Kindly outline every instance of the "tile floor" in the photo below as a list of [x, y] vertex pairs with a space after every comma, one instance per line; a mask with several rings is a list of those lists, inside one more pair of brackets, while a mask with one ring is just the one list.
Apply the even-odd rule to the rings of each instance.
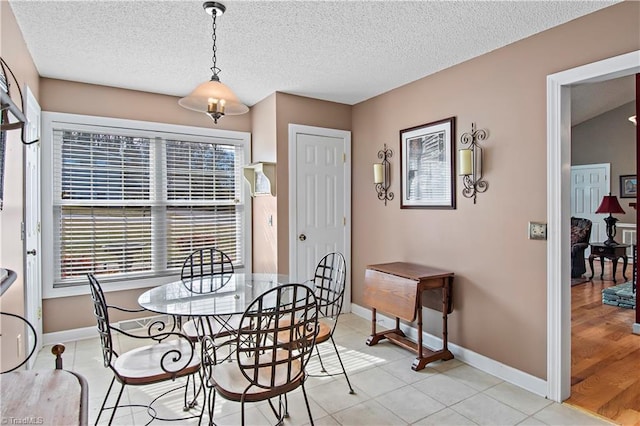
[[[309, 378], [306, 385], [315, 424], [320, 425], [598, 425], [612, 424], [565, 405], [554, 403], [456, 360], [432, 363], [418, 373], [410, 369], [413, 357], [410, 352], [386, 342], [370, 347], [364, 343], [371, 329], [368, 321], [352, 314], [341, 316], [335, 338], [356, 394], [350, 395], [343, 376], [316, 378]], [[89, 424], [94, 424], [99, 408], [112, 376], [111, 371], [103, 367], [98, 338], [67, 343], [64, 357], [64, 367], [84, 375], [89, 382]], [[156, 396], [176, 385], [164, 383], [142, 387], [127, 387], [122, 398], [130, 404], [146, 404]], [[214, 416], [216, 425], [240, 425], [240, 404], [217, 397]], [[123, 425], [143, 425], [150, 421], [146, 409], [134, 406], [118, 409], [114, 424]], [[285, 421], [285, 425], [300, 425], [309, 423], [301, 391], [296, 389], [289, 397], [290, 418]], [[266, 403], [247, 404], [246, 417], [248, 425], [274, 425], [275, 419]], [[160, 399], [156, 407], [160, 415], [183, 417], [181, 392], [174, 392]], [[54, 362], [48, 346], [37, 355], [36, 368], [53, 368]], [[337, 360], [328, 353], [323, 359], [330, 370], [338, 368]], [[310, 372], [318, 372], [317, 360], [311, 359]], [[107, 424], [110, 413], [106, 412], [100, 419], [100, 424]], [[171, 424], [197, 424], [196, 419]], [[332, 351], [331, 347], [323, 344], [322, 351]], [[151, 424], [169, 423], [156, 420]], [[203, 424], [209, 421], [205, 413]]]

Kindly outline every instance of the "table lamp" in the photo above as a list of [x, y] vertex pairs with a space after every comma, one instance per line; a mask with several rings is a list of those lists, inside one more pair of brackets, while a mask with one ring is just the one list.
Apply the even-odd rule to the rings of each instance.
[[615, 225], [618, 219], [612, 216], [612, 213], [625, 213], [620, 205], [616, 196], [612, 196], [610, 192], [609, 195], [603, 197], [602, 201], [595, 213], [609, 213], [609, 216], [604, 219], [606, 226], [606, 231], [608, 239], [603, 243], [608, 246], [619, 244], [614, 239], [616, 232], [616, 227]]

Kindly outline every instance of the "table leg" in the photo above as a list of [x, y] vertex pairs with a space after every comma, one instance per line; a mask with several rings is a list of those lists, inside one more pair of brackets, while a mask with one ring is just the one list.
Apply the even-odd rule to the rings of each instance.
[[413, 371], [418, 371], [424, 368], [428, 363], [439, 360], [447, 361], [454, 358], [453, 354], [448, 349], [448, 330], [447, 319], [451, 304], [451, 293], [453, 277], [443, 278], [442, 295], [442, 325], [443, 347], [439, 350], [432, 350], [427, 348], [423, 348], [422, 343], [422, 306], [419, 306], [417, 314], [418, 322], [418, 343], [416, 349], [418, 356], [413, 362], [411, 367]]
[[[418, 320], [417, 324], [418, 328], [417, 333], [418, 331], [418, 355], [419, 359], [423, 359], [423, 350], [422, 341], [423, 343], [422, 334], [423, 325], [422, 314], [422, 304], [420, 303], [417, 308], [418, 310], [417, 314]], [[419, 300], [422, 300], [422, 296], [423, 295], [419, 294]]]
[[372, 346], [376, 344], [381, 340], [387, 338], [386, 334], [391, 331], [382, 332], [378, 334], [376, 331], [376, 309], [372, 307], [372, 323], [371, 328], [373, 333], [367, 338], [366, 343], [368, 346]]
[[600, 278], [601, 280], [603, 279], [604, 269], [604, 256], [600, 256], [601, 272]]
[[448, 278], [447, 283], [443, 286], [442, 293], [443, 294], [442, 325], [443, 351], [448, 351], [448, 325], [447, 321], [449, 305], [450, 300], [451, 296], [451, 284], [452, 278]]
[[592, 280], [594, 276], [594, 273], [593, 260], [595, 257], [595, 255], [591, 253], [588, 259], [591, 271], [591, 278], [590, 276], [589, 280]]
[[376, 308], [372, 308], [372, 323], [371, 325], [372, 333], [370, 334], [375, 335], [376, 333]]
[[625, 254], [622, 258], [623, 258], [623, 277], [625, 281], [627, 281], [626, 272], [627, 267], [628, 263], [628, 258]]
[[612, 267], [613, 279], [614, 285], [616, 282], [616, 273], [617, 269], [618, 259], [619, 258], [615, 257], [611, 259], [612, 263]]

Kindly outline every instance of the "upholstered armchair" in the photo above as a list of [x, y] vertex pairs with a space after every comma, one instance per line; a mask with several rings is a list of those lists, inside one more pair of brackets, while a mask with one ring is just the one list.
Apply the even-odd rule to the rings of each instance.
[[571, 278], [577, 278], [586, 272], [585, 251], [589, 245], [592, 223], [589, 219], [571, 217], [571, 258], [572, 262], [571, 267]]

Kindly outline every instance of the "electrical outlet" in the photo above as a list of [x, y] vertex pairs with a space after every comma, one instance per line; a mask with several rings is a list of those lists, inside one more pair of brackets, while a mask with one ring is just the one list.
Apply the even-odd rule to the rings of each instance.
[[534, 240], [547, 240], [547, 223], [529, 222], [528, 227], [528, 235], [529, 239]]

